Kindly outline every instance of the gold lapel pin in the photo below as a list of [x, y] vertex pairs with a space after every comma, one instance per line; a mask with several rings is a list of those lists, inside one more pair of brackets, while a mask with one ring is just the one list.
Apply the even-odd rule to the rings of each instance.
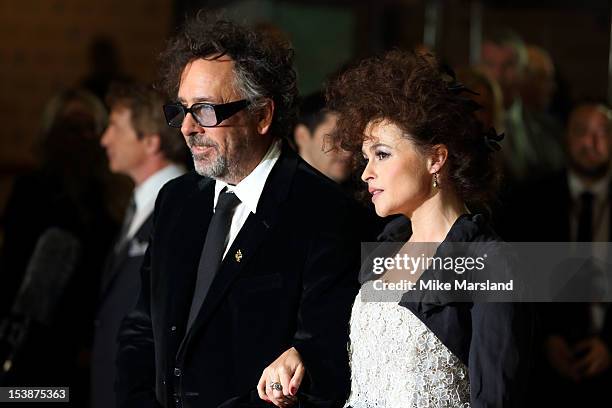
[[243, 256], [242, 253], [240, 249], [239, 248], [235, 254], [235, 258], [236, 262], [240, 263]]

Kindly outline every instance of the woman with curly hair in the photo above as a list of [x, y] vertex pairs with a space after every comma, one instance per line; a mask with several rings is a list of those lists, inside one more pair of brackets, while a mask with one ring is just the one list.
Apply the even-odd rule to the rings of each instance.
[[[413, 228], [408, 243], [482, 242], [493, 243], [502, 241], [488, 225], [485, 216], [472, 210], [486, 208], [499, 180], [495, 156], [501, 137], [483, 127], [474, 114], [475, 104], [461, 94], [468, 91], [441, 69], [437, 60], [429, 53], [392, 51], [379, 58], [365, 60], [336, 79], [328, 90], [329, 107], [338, 113], [339, 118], [333, 142], [354, 154], [355, 161], [365, 160], [361, 178], [366, 184], [377, 213], [381, 218], [399, 213], [410, 219]], [[519, 303], [441, 302], [429, 304], [421, 300], [396, 302], [364, 301], [363, 293], [367, 283], [362, 279], [363, 286], [354, 303], [350, 323], [351, 392], [345, 405], [353, 407], [495, 407], [518, 406], [525, 385], [526, 353], [529, 349], [531, 322], [528, 311]], [[286, 353], [265, 370], [263, 375], [274, 378], [270, 371], [278, 372], [286, 397], [271, 401], [282, 406], [292, 404], [305, 370], [298, 354]]]

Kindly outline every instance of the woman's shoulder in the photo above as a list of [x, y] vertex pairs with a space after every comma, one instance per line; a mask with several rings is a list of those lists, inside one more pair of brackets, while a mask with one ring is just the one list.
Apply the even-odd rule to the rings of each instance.
[[455, 222], [448, 233], [444, 241], [447, 242], [503, 242], [502, 238], [495, 232], [491, 226], [489, 221], [485, 215], [480, 213], [473, 214], [462, 214]]

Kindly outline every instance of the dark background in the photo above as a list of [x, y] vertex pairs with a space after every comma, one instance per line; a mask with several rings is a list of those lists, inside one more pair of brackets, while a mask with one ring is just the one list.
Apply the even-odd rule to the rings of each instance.
[[156, 75], [156, 58], [168, 37], [185, 17], [201, 7], [225, 8], [228, 17], [249, 23], [271, 23], [286, 33], [294, 44], [301, 92], [307, 93], [318, 89], [327, 76], [349, 61], [394, 47], [409, 48], [425, 43], [437, 51], [440, 57], [455, 68], [478, 62], [478, 37], [497, 27], [508, 27], [520, 34], [525, 42], [541, 46], [551, 53], [566, 96], [573, 100], [586, 99], [609, 99], [610, 4], [607, 0], [573, 1], [479, 1], [457, 0], [422, 1], [285, 1], [275, 0], [255, 1], [133, 0], [103, 0], [95, 2], [76, 0], [0, 0], [0, 200], [1, 215], [15, 176], [28, 170], [36, 164], [32, 151], [39, 133], [42, 109], [49, 98], [64, 88], [77, 85], [94, 70], [88, 54], [91, 43], [100, 36], [115, 45], [119, 71], [126, 76], [152, 82]]

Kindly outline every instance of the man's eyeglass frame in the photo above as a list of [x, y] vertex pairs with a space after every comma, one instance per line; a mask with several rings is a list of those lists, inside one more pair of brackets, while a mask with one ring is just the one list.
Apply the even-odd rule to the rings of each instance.
[[[205, 102], [199, 103], [194, 103], [190, 108], [178, 102], [174, 103], [166, 104], [163, 107], [166, 120], [168, 125], [175, 128], [180, 128], [188, 113], [190, 113], [198, 125], [202, 127], [215, 127], [225, 120], [247, 107], [251, 103], [247, 100], [244, 99], [222, 104], [214, 104]], [[208, 106], [212, 108], [215, 114], [216, 122], [215, 124], [205, 125], [201, 123], [197, 115], [194, 114], [194, 110], [198, 109], [203, 106]], [[170, 114], [168, 109], [178, 108], [183, 114], [183, 119], [179, 125], [172, 124], [172, 117], [168, 118]]]

